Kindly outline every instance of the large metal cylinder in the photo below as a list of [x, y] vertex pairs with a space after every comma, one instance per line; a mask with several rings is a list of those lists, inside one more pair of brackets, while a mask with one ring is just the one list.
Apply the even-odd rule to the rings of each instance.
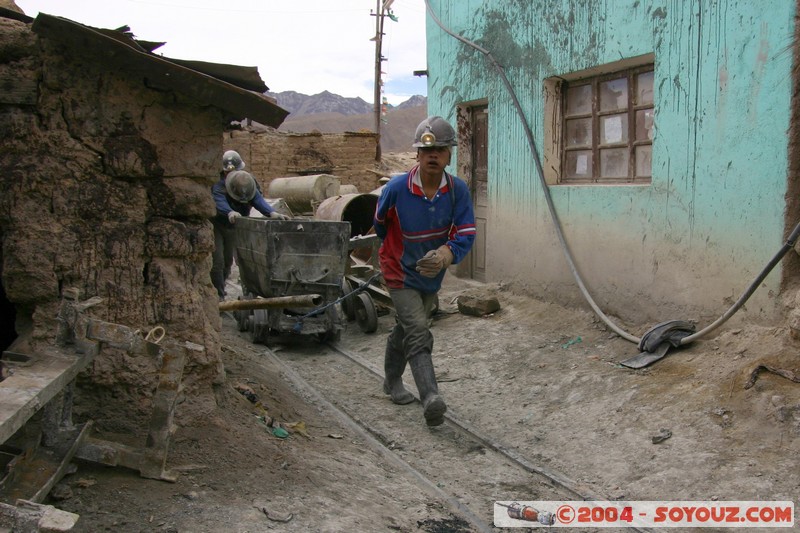
[[[315, 215], [315, 219], [333, 221], [350, 222], [351, 231], [350, 238], [374, 233], [373, 223], [374, 215], [377, 206], [378, 196], [370, 193], [365, 194], [348, 194], [335, 196], [327, 199], [318, 206]], [[372, 248], [359, 248], [352, 251], [351, 256], [363, 262], [368, 262], [372, 260], [373, 252]]]
[[352, 194], [338, 195], [324, 200], [317, 208], [314, 218], [320, 220], [350, 222], [351, 228], [351, 237], [368, 234], [373, 226], [373, 221], [378, 199], [377, 195], [368, 194]]
[[282, 198], [294, 213], [312, 213], [317, 206], [326, 199], [339, 194], [340, 180], [337, 176], [325, 174], [279, 178], [273, 179], [269, 184], [267, 196], [271, 198]]

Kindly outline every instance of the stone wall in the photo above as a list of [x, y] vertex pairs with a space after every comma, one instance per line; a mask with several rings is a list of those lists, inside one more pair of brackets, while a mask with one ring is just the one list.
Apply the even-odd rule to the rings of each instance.
[[[0, 159], [0, 203], [1, 281], [9, 302], [15, 306], [19, 349], [35, 351], [37, 346], [55, 341], [56, 319], [62, 289], [76, 286], [85, 298], [100, 296], [105, 304], [91, 308], [94, 317], [145, 331], [159, 325], [174, 339], [193, 342], [206, 347], [201, 359], [187, 362], [183, 386], [199, 415], [213, 408], [213, 385], [223, 379], [219, 349], [220, 316], [209, 276], [213, 237], [209, 220], [214, 211], [209, 189], [216, 178], [222, 151], [220, 136], [226, 121], [218, 109], [189, 102], [174, 92], [147, 88], [147, 72], [130, 73], [87, 48], [76, 50], [32, 33], [28, 24], [0, 18], [0, 78], [16, 80], [13, 88], [0, 99], [0, 132], [4, 141]], [[105, 349], [81, 379], [76, 405], [105, 429], [130, 430], [150, 413], [149, 397], [156, 384], [158, 362]]]
[[272, 178], [319, 174], [331, 174], [339, 177], [342, 185], [347, 184], [355, 185], [360, 193], [370, 192], [379, 186], [378, 180], [383, 174], [375, 160], [376, 138], [375, 133], [345, 133], [339, 134], [317, 133], [297, 134], [251, 129], [224, 133], [223, 145], [225, 150], [236, 150], [246, 162], [247, 168], [259, 182], [265, 192]]

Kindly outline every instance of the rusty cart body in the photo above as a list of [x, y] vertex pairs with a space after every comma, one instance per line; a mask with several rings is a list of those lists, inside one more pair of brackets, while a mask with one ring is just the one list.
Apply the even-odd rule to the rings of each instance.
[[235, 317], [240, 331], [251, 331], [253, 342], [267, 344], [270, 336], [285, 333], [313, 335], [324, 341], [337, 340], [346, 325], [347, 319], [338, 300], [342, 290], [342, 284], [349, 256], [350, 223], [346, 222], [324, 221], [307, 219], [277, 220], [262, 218], [242, 217], [236, 221], [237, 260], [242, 288], [242, 299], [267, 298], [314, 294], [322, 296], [322, 303], [318, 309], [298, 308], [274, 308], [237, 311]]

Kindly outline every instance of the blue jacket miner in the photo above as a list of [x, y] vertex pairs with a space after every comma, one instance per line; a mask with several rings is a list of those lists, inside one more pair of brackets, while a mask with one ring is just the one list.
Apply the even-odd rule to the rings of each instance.
[[427, 426], [442, 425], [447, 407], [439, 393], [432, 361], [433, 337], [429, 329], [428, 322], [447, 268], [463, 259], [470, 250], [475, 239], [476, 231], [472, 202], [467, 185], [462, 180], [444, 171], [451, 159], [451, 147], [456, 144], [455, 131], [442, 117], [431, 116], [417, 126], [413, 147], [417, 149], [418, 164], [405, 174], [394, 178], [385, 186], [377, 204], [374, 220], [375, 231], [382, 241], [379, 253], [381, 270], [396, 312], [396, 323], [387, 340], [384, 362], [385, 377], [383, 388], [395, 404], [410, 404], [415, 398], [403, 387], [402, 376], [408, 363], [419, 392]]

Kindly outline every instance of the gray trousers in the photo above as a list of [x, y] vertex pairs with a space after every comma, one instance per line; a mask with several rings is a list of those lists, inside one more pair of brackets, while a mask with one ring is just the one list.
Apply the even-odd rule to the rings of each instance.
[[429, 328], [429, 317], [436, 303], [436, 293], [423, 293], [414, 289], [388, 289], [396, 312], [396, 323], [387, 340], [387, 352], [394, 356], [401, 355], [407, 361], [422, 352], [431, 354], [433, 347], [433, 336]]
[[214, 235], [215, 246], [212, 257], [212, 266], [210, 274], [212, 282], [220, 297], [225, 296], [225, 283], [230, 275], [234, 259], [236, 234], [233, 226], [227, 226], [223, 223], [212, 220]]

